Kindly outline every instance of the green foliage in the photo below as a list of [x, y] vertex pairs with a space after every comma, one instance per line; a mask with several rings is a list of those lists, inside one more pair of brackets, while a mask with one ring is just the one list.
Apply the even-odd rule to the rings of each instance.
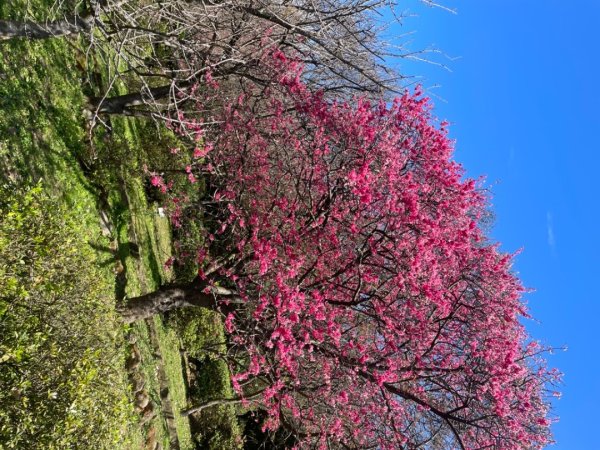
[[[167, 150], [184, 145], [169, 131], [148, 120], [118, 117], [107, 118], [110, 130], [99, 124], [90, 135], [81, 111], [85, 101], [84, 95], [104, 95], [113, 58], [94, 59], [77, 50], [87, 48], [84, 42], [63, 38], [40, 41], [13, 40], [0, 43], [0, 184], [5, 184], [0, 193], [0, 449], [140, 448], [142, 438], [136, 424], [140, 418], [133, 413], [124, 361], [121, 328], [113, 306], [115, 296], [134, 296], [153, 289], [170, 278], [162, 266], [171, 254], [169, 220], [156, 216], [156, 205], [148, 206], [144, 193], [144, 164], [151, 171], [169, 171], [176, 191], [184, 194], [186, 203], [193, 205], [202, 195], [203, 183], [190, 184], [182, 171], [189, 162], [189, 152], [171, 153]], [[158, 335], [175, 412], [187, 405], [177, 338], [172, 328], [160, 326]], [[52, 0], [0, 1], [0, 19], [50, 20], [83, 3], [69, 0], [57, 3]], [[202, 435], [207, 448], [220, 449], [236, 448], [231, 437], [240, 435], [233, 406], [207, 412]], [[138, 337], [148, 389], [154, 400], [160, 402], [155, 357], [145, 338], [146, 323], [139, 323], [130, 330]], [[178, 255], [197, 247], [203, 233], [197, 207], [185, 212], [185, 227], [177, 231], [180, 243]], [[223, 365], [201, 395], [213, 399], [230, 393], [228, 368]], [[99, 239], [98, 206], [110, 215], [118, 245], [117, 254], [111, 252], [108, 239]], [[197, 328], [199, 347], [204, 347], [216, 336], [223, 336], [219, 318], [214, 316], [208, 328]], [[181, 448], [190, 448], [191, 442], [188, 420], [178, 417], [176, 423]], [[178, 268], [177, 277], [192, 278], [198, 271], [193, 257]], [[144, 427], [154, 426], [165, 445], [164, 420], [159, 416]], [[114, 83], [111, 95], [128, 92], [126, 76]], [[123, 272], [114, 281], [115, 260], [122, 262]], [[34, 184], [43, 183], [32, 189], [6, 188]], [[89, 84], [89, 76], [104, 83]], [[91, 250], [88, 239], [100, 254]], [[135, 256], [133, 244], [140, 246]]]
[[198, 274], [198, 265], [196, 256], [199, 248], [202, 248], [206, 233], [202, 221], [202, 214], [199, 208], [189, 207], [184, 210], [181, 227], [173, 230], [174, 244], [174, 252], [177, 258], [174, 267], [176, 277], [179, 282], [188, 282], [193, 280]]
[[169, 318], [169, 325], [177, 329], [183, 346], [191, 357], [198, 359], [215, 359], [226, 350], [225, 341], [225, 337], [222, 322], [218, 314], [213, 311], [201, 308], [192, 308], [175, 311]]
[[61, 204], [45, 195], [40, 186], [24, 190], [3, 186], [0, 191], [0, 334], [3, 338], [0, 347], [0, 441], [7, 448], [42, 448], [46, 449], [83, 448], [114, 448], [127, 440], [126, 425], [132, 421], [126, 378], [122, 372], [123, 356], [116, 347], [122, 344], [119, 324], [110, 301], [112, 285], [105, 275], [96, 268], [95, 254], [84, 240], [75, 217]]
[[[225, 335], [220, 316], [215, 312], [199, 308], [178, 311], [170, 317], [169, 324], [177, 329], [183, 345], [189, 357], [199, 363], [193, 372], [188, 394], [190, 404], [197, 405], [212, 400], [233, 397], [234, 393], [230, 382], [230, 374], [228, 366], [220, 357], [226, 350]], [[193, 434], [199, 448], [214, 450], [242, 448], [242, 432], [238, 421], [236, 408], [232, 405], [221, 405], [206, 409], [193, 415], [190, 419]]]
[[[226, 448], [230, 449], [241, 448], [241, 429], [238, 421], [236, 409], [233, 405], [220, 405], [208, 408], [194, 415], [191, 421], [192, 429], [195, 433], [194, 437], [201, 448], [216, 450]], [[230, 373], [227, 364], [221, 359], [207, 359], [203, 361], [201, 369], [197, 371], [195, 383], [191, 388], [189, 395], [192, 402], [199, 404], [210, 400], [222, 398], [231, 398], [233, 394], [230, 382]]]
[[182, 364], [182, 360], [180, 352], [180, 341], [175, 330], [164, 325], [161, 317], [156, 316], [153, 321], [157, 336], [169, 390], [169, 395], [174, 413], [173, 417], [181, 449], [193, 449], [194, 447], [191, 434], [189, 420], [177, 413], [187, 406], [187, 397], [186, 386], [183, 377]]

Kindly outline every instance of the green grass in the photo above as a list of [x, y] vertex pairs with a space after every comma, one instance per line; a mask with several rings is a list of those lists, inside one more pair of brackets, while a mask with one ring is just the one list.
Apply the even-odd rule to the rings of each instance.
[[[0, 176], [5, 181], [12, 181], [18, 184], [36, 183], [39, 179], [55, 195], [60, 196], [88, 224], [95, 224], [94, 198], [74, 156], [83, 150], [85, 143], [85, 133], [81, 110], [83, 98], [76, 59], [72, 49], [65, 41], [53, 40], [34, 42], [19, 40], [0, 43], [0, 166], [4, 168]], [[19, 2], [0, 3], [0, 17], [20, 17]], [[30, 2], [31, 8], [38, 7], [43, 10], [47, 1]]]
[[[139, 448], [143, 440], [130, 401], [124, 362], [122, 326], [114, 311], [114, 276], [110, 265], [102, 264], [107, 255], [92, 248], [107, 248], [109, 240], [102, 235], [98, 217], [96, 192], [81, 170], [77, 156], [85, 150], [86, 134], [81, 108], [84, 99], [76, 53], [66, 39], [31, 42], [20, 40], [0, 43], [0, 158], [3, 210], [0, 234], [3, 270], [0, 279], [2, 346], [0, 350], [1, 415], [0, 420], [0, 448]], [[0, 17], [18, 19], [38, 14], [39, 19], [49, 9], [50, 1], [34, 0], [28, 2], [0, 2]], [[20, 263], [27, 271], [16, 270]]]
[[[189, 419], [180, 417], [178, 411], [195, 402], [232, 395], [227, 366], [213, 359], [199, 378], [207, 380], [200, 389], [203, 393], [189, 400], [180, 353], [180, 328], [159, 318], [124, 328], [114, 310], [119, 301], [150, 291], [175, 277], [163, 264], [172, 255], [171, 232], [168, 220], [157, 215], [156, 204], [149, 204], [144, 191], [143, 168], [170, 168], [181, 164], [164, 150], [177, 145], [177, 141], [166, 129], [158, 132], [154, 124], [137, 119], [115, 117], [110, 120], [110, 131], [98, 125], [91, 133], [82, 112], [86, 93], [100, 94], [104, 86], [90, 85], [86, 73], [97, 71], [106, 82], [108, 69], [92, 57], [88, 68], [80, 50], [86, 44], [73, 38], [31, 42], [20, 40], [0, 42], [0, 185], [13, 196], [4, 195], [4, 208], [20, 208], [32, 186], [37, 186], [37, 208], [50, 214], [46, 231], [38, 234], [51, 243], [49, 249], [40, 248], [37, 260], [43, 269], [14, 276], [10, 270], [20, 261], [0, 260], [0, 328], [4, 337], [0, 343], [0, 448], [79, 448], [142, 449], [151, 430], [164, 448], [169, 448], [169, 428], [161, 409], [161, 383], [156, 368], [163, 367], [178, 441], [182, 450], [194, 448]], [[234, 407], [221, 407], [199, 418], [207, 448], [234, 448], [231, 443], [241, 441]], [[124, 362], [132, 347], [125, 340], [130, 334], [134, 339], [142, 359], [138, 369], [145, 379], [145, 388], [156, 407], [157, 417], [143, 424], [133, 409], [133, 396]], [[55, 0], [0, 0], [0, 19], [48, 19]], [[0, 224], [0, 250], [12, 254], [14, 242], [40, 246], [26, 227], [4, 220]], [[48, 329], [33, 311], [58, 288], [78, 295], [61, 298], [54, 312], [58, 331]], [[195, 332], [198, 342], [210, 342], [215, 336], [224, 341], [222, 324], [217, 315], [205, 315]], [[33, 391], [26, 378], [19, 378], [19, 372], [47, 377]], [[197, 224], [185, 231], [191, 247], [202, 234]], [[113, 226], [109, 234], [100, 226], [100, 210], [108, 215]], [[126, 92], [122, 80], [114, 85], [113, 94]], [[67, 11], [69, 3], [59, 3]], [[29, 210], [30, 219], [37, 217]]]
[[[85, 122], [81, 114], [83, 101], [81, 74], [77, 67], [77, 54], [65, 39], [39, 42], [11, 41], [1, 43], [0, 71], [0, 183], [24, 188], [41, 182], [43, 207], [63, 212], [69, 219], [59, 225], [65, 228], [65, 241], [51, 241], [63, 251], [69, 241], [77, 256], [77, 267], [67, 266], [75, 275], [69, 282], [63, 273], [52, 283], [63, 283], [70, 291], [94, 275], [97, 298], [80, 292], [80, 297], [64, 299], [76, 303], [70, 307], [71, 314], [55, 307], [54, 312], [81, 342], [107, 343], [97, 351], [88, 352], [69, 340], [67, 334], [48, 329], [28, 311], [40, 304], [30, 295], [18, 297], [8, 288], [15, 283], [22, 292], [37, 292], [26, 277], [4, 276], [0, 282], [0, 289], [5, 311], [2, 318], [4, 336], [17, 333], [14, 341], [3, 339], [2, 356], [6, 358], [0, 371], [4, 404], [18, 407], [14, 412], [7, 406], [1, 420], [2, 436], [0, 448], [91, 448], [89, 439], [108, 428], [118, 432], [94, 443], [94, 448], [141, 448], [144, 440], [131, 404], [124, 358], [123, 328], [114, 312], [115, 296], [119, 290], [114, 273], [116, 261], [110, 250], [110, 240], [101, 233], [98, 211], [98, 185], [90, 182], [82, 171], [78, 157], [87, 153]], [[110, 215], [118, 215], [118, 232], [131, 228], [127, 222], [133, 216], [143, 227], [143, 263], [137, 264], [128, 278], [131, 293], [156, 286], [161, 279], [145, 275], [144, 265], [156, 272], [157, 263], [152, 257], [158, 229], [165, 233], [165, 223], [155, 229], [155, 220], [149, 215], [144, 216], [115, 205]], [[26, 9], [12, 2], [0, 4], [0, 18], [21, 18]], [[28, 10], [47, 11], [50, 2], [30, 1]], [[18, 229], [4, 228], [4, 233], [21, 233], [25, 243], [31, 228]], [[61, 416], [54, 411], [67, 400], [70, 413]], [[90, 305], [95, 305], [95, 312], [102, 311], [102, 321], [91, 317]], [[129, 182], [124, 188], [138, 194], [134, 187], [142, 183], [138, 180]], [[48, 372], [44, 359], [65, 373]], [[36, 269], [37, 276], [46, 278], [53, 274]], [[49, 351], [56, 352], [56, 360], [42, 357]], [[31, 387], [31, 377], [46, 377]], [[18, 299], [29, 307], [25, 311], [16, 303]], [[39, 256], [42, 265], [52, 253]], [[40, 395], [40, 389], [47, 389], [47, 399]], [[106, 350], [110, 347], [123, 349], [115, 353]], [[14, 205], [24, 195], [19, 190]], [[62, 230], [49, 229], [50, 236]], [[129, 254], [125, 259], [126, 265], [131, 266]], [[18, 372], [27, 374], [27, 378], [17, 377]], [[170, 246], [162, 243], [161, 252]], [[91, 412], [97, 413], [89, 424]], [[126, 252], [120, 248], [118, 257]], [[16, 366], [12, 371], [8, 361]], [[102, 380], [111, 381], [108, 387]], [[68, 361], [79, 359], [77, 364]]]
[[[230, 380], [230, 374], [227, 364], [219, 357], [226, 352], [225, 337], [225, 332], [222, 321], [218, 314], [212, 311], [197, 309], [190, 309], [176, 312], [169, 321], [169, 326], [176, 329], [189, 356], [201, 362], [201, 366], [195, 374], [195, 379], [191, 384], [188, 396], [189, 406], [193, 406], [217, 399], [234, 397], [234, 393]], [[202, 411], [193, 415], [192, 420], [192, 432], [202, 448], [213, 450], [240, 448], [242, 432], [237, 417], [237, 409], [232, 405], [220, 405]]]
[[[116, 209], [120, 211], [118, 231], [119, 249], [125, 249], [121, 253], [126, 279], [124, 294], [129, 298], [152, 290], [170, 279], [172, 275], [163, 264], [171, 255], [169, 219], [159, 217], [155, 207], [147, 203], [140, 178], [123, 177], [119, 198], [115, 200]], [[188, 419], [180, 417], [178, 413], [186, 405], [186, 393], [182, 373], [179, 339], [173, 330], [165, 327], [160, 317], [155, 317], [153, 321], [136, 323], [131, 331], [135, 334], [142, 356], [141, 369], [147, 382], [150, 396], [156, 404], [160, 405], [160, 382], [157, 372], [157, 362], [164, 366], [179, 444], [182, 450], [195, 448], [192, 441]], [[158, 438], [166, 449], [169, 445], [169, 436], [167, 423], [164, 417], [159, 417], [154, 422]], [[156, 333], [161, 361], [157, 361], [157, 351], [151, 337], [151, 332]], [[139, 245], [135, 257], [130, 250], [132, 240]]]
[[157, 333], [169, 387], [169, 391], [173, 409], [175, 426], [176, 427], [180, 445], [182, 449], [194, 449], [190, 428], [189, 419], [183, 417], [178, 413], [187, 406], [187, 393], [185, 384], [182, 377], [182, 371], [181, 356], [179, 351], [180, 347], [180, 340], [175, 330], [164, 325], [160, 317], [154, 317], [154, 323]]

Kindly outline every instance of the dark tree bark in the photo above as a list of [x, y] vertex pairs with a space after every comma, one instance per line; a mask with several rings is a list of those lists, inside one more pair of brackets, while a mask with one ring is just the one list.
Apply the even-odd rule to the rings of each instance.
[[99, 114], [128, 114], [128, 109], [132, 107], [147, 105], [150, 101], [163, 99], [169, 96], [173, 89], [173, 85], [168, 85], [152, 88], [147, 92], [138, 92], [111, 97], [95, 97], [90, 99], [88, 109]]
[[85, 31], [89, 31], [94, 19], [92, 13], [82, 15], [79, 14], [68, 16], [60, 20], [50, 21], [42, 23], [38, 23], [30, 21], [16, 21], [0, 20], [0, 41], [15, 38], [40, 39], [44, 39], [78, 34]]
[[150, 317], [157, 314], [163, 314], [174, 309], [188, 307], [202, 307], [210, 309], [215, 309], [217, 304], [215, 297], [212, 293], [203, 293], [203, 289], [197, 282], [184, 285], [166, 285], [153, 292], [137, 297], [131, 299], [122, 307], [119, 310], [125, 323], [130, 323]]

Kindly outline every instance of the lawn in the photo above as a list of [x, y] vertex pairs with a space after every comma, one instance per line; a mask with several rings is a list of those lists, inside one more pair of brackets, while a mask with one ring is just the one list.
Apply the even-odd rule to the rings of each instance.
[[[84, 57], [85, 43], [76, 38], [30, 42], [23, 40], [5, 41], [0, 43], [0, 247], [0, 448], [92, 448], [121, 449], [154, 448], [154, 441], [166, 448], [194, 449], [189, 420], [178, 413], [190, 403], [182, 360], [180, 329], [159, 317], [125, 327], [115, 310], [124, 299], [150, 291], [175, 276], [163, 263], [172, 255], [171, 229], [168, 219], [158, 215], [157, 204], [147, 201], [143, 164], [151, 163], [162, 145], [168, 146], [170, 135], [139, 119], [113, 118], [108, 127], [101, 125], [92, 130], [82, 112], [88, 94], [101, 91], [106, 86], [90, 83], [90, 72], [102, 74], [109, 69], [96, 59]], [[51, 0], [0, 2], [0, 19], [47, 19], [55, 3]], [[222, 387], [229, 384], [227, 371], [218, 374]], [[229, 412], [230, 428], [238, 430], [234, 412]], [[124, 87], [116, 84], [113, 88], [116, 93]], [[207, 397], [221, 394], [208, 391]]]
[[[115, 313], [115, 259], [103, 249], [110, 249], [112, 239], [101, 230], [96, 190], [82, 172], [79, 157], [85, 150], [85, 126], [80, 112], [83, 98], [76, 57], [70, 43], [54, 40], [41, 42], [11, 41], [1, 43], [0, 70], [0, 157], [2, 192], [2, 218], [0, 248], [3, 257], [0, 275], [0, 334], [2, 338], [0, 349], [0, 448], [135, 448], [142, 445], [143, 440], [132, 405], [125, 366], [124, 331]], [[0, 13], [2, 18], [22, 16], [37, 4], [3, 4]]]

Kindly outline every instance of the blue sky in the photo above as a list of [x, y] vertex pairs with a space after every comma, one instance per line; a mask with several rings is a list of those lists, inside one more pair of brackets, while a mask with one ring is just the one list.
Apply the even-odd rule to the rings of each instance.
[[528, 322], [527, 326], [534, 337], [551, 346], [568, 346], [568, 351], [549, 356], [550, 364], [564, 372], [563, 398], [555, 403], [555, 413], [561, 421], [553, 427], [557, 444], [550, 449], [600, 449], [600, 440], [596, 432], [600, 399], [600, 305], [597, 285], [600, 281], [600, 240], [598, 236], [600, 213], [600, 0], [438, 0], [458, 12], [454, 15], [440, 9], [424, 7], [416, 1], [405, 1], [406, 10], [418, 16], [406, 18], [403, 26], [394, 29], [395, 33], [416, 32], [409, 37], [411, 50], [433, 46], [449, 56], [429, 55], [433, 59], [447, 64], [453, 72], [423, 63], [400, 61], [402, 72], [418, 75], [436, 104], [436, 115], [451, 122], [451, 136], [457, 141], [455, 159], [462, 162], [471, 178], [484, 174], [493, 190], [493, 209], [496, 215], [492, 236], [503, 244], [503, 250], [511, 252], [523, 247], [515, 266], [526, 286], [536, 290], [525, 297], [537, 322]]

